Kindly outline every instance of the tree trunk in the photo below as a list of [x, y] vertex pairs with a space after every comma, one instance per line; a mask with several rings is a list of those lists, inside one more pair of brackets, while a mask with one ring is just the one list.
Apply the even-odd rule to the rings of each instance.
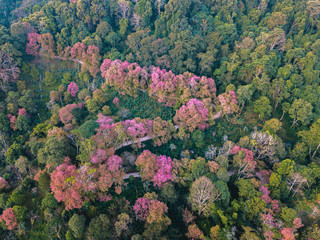
[[312, 160], [313, 159], [316, 153], [320, 146], [320, 142], [317, 147], [312, 156]]

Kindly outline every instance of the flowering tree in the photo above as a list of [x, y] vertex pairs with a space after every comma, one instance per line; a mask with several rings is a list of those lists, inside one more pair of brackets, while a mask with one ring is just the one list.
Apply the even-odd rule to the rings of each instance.
[[158, 117], [153, 120], [153, 122], [152, 131], [155, 138], [153, 140], [155, 145], [159, 146], [166, 143], [171, 139], [173, 134], [176, 130], [172, 122], [163, 120], [159, 117]]
[[79, 42], [77, 43], [72, 47], [70, 51], [71, 57], [72, 59], [76, 59], [81, 60], [85, 53], [86, 47], [83, 43]]
[[178, 84], [178, 81], [176, 76], [170, 71], [168, 72], [164, 69], [161, 70], [159, 67], [155, 67], [152, 71], [151, 76], [151, 83], [149, 86], [149, 92], [150, 96], [154, 95], [154, 93], [157, 97], [159, 102], [164, 102], [167, 106], [172, 106], [176, 103], [177, 99], [176, 94], [176, 88]]
[[132, 96], [136, 96], [138, 89], [145, 89], [148, 78], [147, 72], [136, 63], [121, 62], [120, 60], [111, 61], [110, 59], [105, 59], [100, 68], [102, 77], [106, 79], [106, 84], [114, 87], [122, 94], [127, 94]]
[[208, 78], [204, 76], [200, 77], [193, 75], [188, 72], [185, 73], [177, 76], [179, 85], [178, 87], [181, 92], [181, 96], [180, 99], [183, 103], [191, 98], [195, 98], [202, 99], [202, 101], [208, 102], [212, 102], [216, 96], [216, 88], [214, 80], [212, 78]]
[[160, 187], [162, 187], [164, 183], [168, 181], [173, 179], [172, 173], [173, 167], [173, 162], [171, 158], [163, 155], [158, 156], [158, 157], [154, 154], [153, 154], [148, 150], [144, 150], [138, 157], [135, 163], [140, 170], [140, 173], [143, 180], [153, 181], [154, 185]]
[[236, 99], [236, 93], [233, 91], [229, 91], [228, 93], [224, 93], [219, 95], [218, 98], [219, 103], [220, 107], [223, 112], [223, 114], [231, 114], [239, 111], [238, 103]]
[[119, 156], [114, 155], [106, 160], [106, 163], [100, 165], [101, 159], [94, 161], [98, 164], [82, 164], [78, 169], [75, 165], [71, 165], [67, 158], [65, 162], [57, 167], [51, 174], [51, 189], [57, 201], [64, 202], [66, 210], [83, 207], [83, 202], [97, 199], [103, 201], [111, 200], [108, 194], [109, 189], [113, 186], [115, 186], [115, 190], [117, 194], [121, 194], [121, 186], [123, 179], [124, 173], [121, 168], [122, 160]]
[[18, 78], [20, 71], [16, 64], [15, 64], [9, 56], [1, 51], [0, 52], [0, 86], [2, 90], [6, 90], [7, 86], [9, 83], [9, 82], [14, 80]]
[[145, 221], [149, 224], [156, 224], [163, 223], [168, 226], [171, 222], [169, 218], [166, 215], [168, 208], [166, 204], [155, 199], [150, 200], [144, 197], [145, 198], [138, 198], [133, 207], [135, 213], [137, 218], [143, 221]]
[[136, 216], [138, 219], [143, 221], [147, 219], [149, 206], [150, 205], [150, 201], [148, 199], [144, 198], [138, 198], [135, 203], [133, 207], [134, 213], [135, 211]]
[[8, 116], [10, 122], [10, 126], [13, 130], [17, 130], [16, 123], [17, 119], [16, 116], [10, 114], [6, 115]]
[[157, 165], [157, 171], [153, 179], [154, 185], [159, 186], [157, 187], [162, 187], [164, 183], [168, 181], [168, 180], [172, 180], [173, 177], [172, 176], [173, 163], [171, 158], [161, 155], [157, 157], [157, 162], [156, 167]]
[[81, 208], [85, 200], [82, 195], [80, 187], [78, 183], [78, 174], [76, 166], [64, 163], [58, 166], [51, 174], [51, 182], [50, 186], [53, 193], [58, 202], [64, 202], [67, 210], [75, 208]]
[[120, 103], [119, 98], [115, 97], [113, 100], [113, 104], [115, 104], [118, 108], [119, 106], [119, 101]]
[[85, 53], [82, 53], [82, 57], [79, 59], [83, 62], [82, 67], [82, 71], [89, 71], [92, 76], [95, 77], [99, 73], [100, 69], [99, 70], [101, 57], [99, 48], [93, 45], [89, 45]]
[[39, 50], [40, 46], [38, 40], [40, 35], [37, 33], [29, 33], [28, 35], [26, 47], [26, 53], [30, 55], [38, 56], [39, 54]]
[[40, 48], [40, 54], [47, 57], [52, 58], [55, 56], [55, 43], [53, 37], [50, 33], [47, 33], [39, 35], [38, 39], [38, 43], [39, 41], [41, 47]]
[[202, 231], [200, 230], [196, 224], [193, 224], [188, 226], [188, 231], [186, 235], [189, 239], [204, 239], [204, 235]]
[[95, 164], [99, 164], [104, 163], [107, 159], [107, 154], [106, 150], [102, 149], [97, 149], [93, 155], [91, 155], [91, 162]]
[[209, 126], [207, 122], [208, 122], [209, 111], [205, 106], [202, 101], [201, 101], [197, 99], [190, 99], [187, 103], [178, 110], [177, 110], [176, 114], [174, 118], [174, 122], [181, 127], [182, 127], [192, 132], [196, 129], [204, 130], [205, 129]]
[[140, 174], [143, 180], [147, 180], [151, 181], [155, 175], [156, 174], [157, 160], [157, 156], [149, 151], [150, 150], [144, 150], [138, 157], [135, 163], [139, 170], [140, 170]]
[[16, 216], [14, 210], [11, 208], [7, 208], [9, 209], [5, 209], [0, 217], [0, 221], [5, 221], [5, 223], [7, 226], [8, 230], [14, 230], [18, 225]]
[[67, 124], [71, 122], [73, 118], [73, 116], [71, 112], [74, 108], [78, 107], [78, 105], [76, 104], [70, 104], [66, 106], [61, 108], [59, 111], [59, 113], [60, 119], [62, 123]]
[[256, 165], [256, 161], [254, 160], [253, 153], [252, 151], [247, 149], [241, 148], [239, 146], [235, 146], [231, 151], [232, 154], [237, 154], [235, 155], [233, 161], [236, 168], [237, 166], [238, 170], [238, 177], [246, 177], [250, 176], [254, 172]]
[[20, 116], [21, 115], [28, 116], [27, 111], [25, 108], [22, 108], [18, 109], [18, 115]]
[[267, 187], [263, 186], [260, 186], [262, 187], [258, 190], [262, 193], [261, 199], [263, 199], [266, 203], [267, 204], [271, 203], [272, 199], [271, 201], [270, 195], [269, 197], [270, 192]]
[[4, 179], [1, 177], [0, 178], [0, 191], [7, 189], [9, 186], [8, 182]]
[[79, 88], [75, 82], [71, 82], [68, 86], [67, 91], [68, 89], [68, 91], [72, 97], [76, 97], [76, 95], [79, 91]]

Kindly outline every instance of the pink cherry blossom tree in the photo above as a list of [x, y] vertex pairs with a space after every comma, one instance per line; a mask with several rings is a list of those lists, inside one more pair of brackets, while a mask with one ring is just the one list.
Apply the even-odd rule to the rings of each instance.
[[76, 95], [79, 91], [79, 88], [75, 82], [71, 82], [68, 86], [67, 91], [68, 89], [68, 91], [72, 97], [76, 97]]
[[30, 55], [37, 56], [39, 55], [39, 50], [40, 46], [38, 40], [38, 39], [40, 35], [37, 33], [29, 33], [27, 39], [26, 49], [26, 53]]
[[191, 132], [192, 132], [197, 129], [203, 130], [207, 128], [209, 126], [208, 123], [209, 111], [205, 106], [201, 100], [195, 99], [190, 99], [187, 103], [178, 110], [177, 109], [176, 114], [174, 118], [174, 122], [181, 127], [182, 127]]
[[18, 227], [17, 219], [14, 210], [11, 208], [7, 208], [9, 209], [5, 209], [0, 217], [0, 221], [5, 221], [6, 227], [7, 225], [8, 230], [13, 230]]

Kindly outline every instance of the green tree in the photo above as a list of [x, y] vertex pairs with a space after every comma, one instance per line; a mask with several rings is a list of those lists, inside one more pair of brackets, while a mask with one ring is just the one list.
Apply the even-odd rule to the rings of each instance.
[[89, 240], [103, 239], [107, 239], [111, 237], [111, 228], [110, 221], [107, 215], [104, 214], [100, 214], [100, 215], [96, 217], [91, 220], [88, 228], [86, 234], [86, 238]]
[[314, 123], [313, 123], [308, 131], [302, 131], [298, 132], [298, 136], [302, 139], [302, 141], [306, 143], [306, 144], [309, 148], [309, 151], [312, 152], [312, 157], [313, 159], [317, 152], [320, 147], [320, 119], [319, 119]]
[[91, 136], [95, 134], [95, 131], [98, 127], [99, 129], [99, 123], [95, 122], [97, 121], [91, 120], [89, 120], [87, 121], [78, 128], [80, 129], [78, 129], [82, 137], [87, 139], [91, 137]]
[[47, 71], [46, 73], [45, 71], [45, 77], [44, 81], [45, 85], [50, 87], [55, 85], [57, 81], [56, 80], [54, 74], [51, 72]]
[[263, 129], [264, 131], [268, 131], [271, 134], [276, 134], [277, 131], [281, 129], [282, 125], [282, 124], [278, 119], [274, 118], [271, 119], [266, 121], [265, 122]]
[[305, 125], [309, 123], [312, 117], [312, 113], [313, 107], [310, 103], [302, 99], [295, 99], [291, 106], [291, 107], [289, 110], [289, 114], [293, 121], [291, 128], [299, 122], [301, 122], [301, 124]]
[[30, 127], [31, 122], [30, 117], [23, 115], [19, 115], [17, 118], [16, 125], [17, 129], [21, 131], [27, 131], [31, 128]]
[[82, 236], [84, 232], [85, 224], [85, 217], [82, 215], [74, 214], [70, 219], [68, 223], [68, 225], [72, 232], [75, 238], [80, 239]]
[[263, 96], [254, 102], [254, 112], [258, 114], [259, 116], [259, 118], [264, 119], [270, 116], [271, 114], [272, 108], [270, 104], [270, 100], [267, 97]]
[[10, 128], [10, 125], [8, 117], [3, 113], [1, 111], [0, 116], [0, 132], [5, 132], [5, 133], [9, 132]]

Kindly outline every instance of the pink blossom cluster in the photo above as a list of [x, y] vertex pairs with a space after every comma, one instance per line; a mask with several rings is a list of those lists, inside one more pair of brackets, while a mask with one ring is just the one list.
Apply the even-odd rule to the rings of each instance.
[[219, 95], [218, 98], [218, 99], [220, 103], [221, 108], [224, 114], [230, 114], [238, 111], [238, 102], [236, 98], [236, 93], [233, 91], [229, 91], [229, 93], [224, 93]]
[[87, 163], [83, 164], [78, 168], [70, 163], [70, 159], [67, 157], [65, 162], [57, 167], [51, 174], [51, 181], [50, 186], [55, 198], [60, 202], [64, 202], [66, 210], [82, 207], [84, 202], [93, 199], [103, 200], [110, 199], [107, 192], [114, 184], [116, 193], [120, 194], [124, 173], [121, 168], [122, 160], [119, 156], [113, 155], [104, 163], [106, 158], [104, 150], [96, 150], [96, 154], [92, 156], [91, 161], [95, 164], [89, 164]]
[[151, 120], [147, 120], [146, 123], [140, 122], [138, 122], [134, 119], [130, 120], [127, 120], [121, 123], [123, 126], [127, 135], [132, 138], [135, 139], [141, 138], [152, 134], [152, 122]]
[[146, 220], [146, 219], [148, 215], [148, 210], [150, 203], [150, 201], [148, 199], [144, 198], [138, 198], [135, 203], [133, 207], [133, 209], [138, 219], [142, 220], [142, 221]]
[[107, 154], [105, 150], [103, 149], [97, 149], [93, 155], [91, 155], [91, 162], [95, 164], [101, 164], [106, 161], [107, 157]]
[[119, 101], [120, 103], [119, 98], [115, 97], [113, 100], [113, 104], [115, 104], [118, 108], [119, 105]]
[[39, 48], [40, 48], [38, 40], [40, 35], [37, 33], [29, 33], [27, 38], [26, 51], [27, 54], [36, 56], [39, 55]]
[[17, 119], [16, 116], [9, 114], [7, 114], [7, 118], [8, 117], [10, 122], [10, 126], [13, 130], [17, 130], [16, 123]]
[[25, 108], [21, 108], [19, 109], [18, 110], [18, 115], [21, 115], [28, 116], [27, 111]]
[[65, 124], [67, 124], [71, 122], [73, 118], [73, 116], [71, 112], [74, 108], [78, 107], [78, 105], [76, 104], [70, 104], [63, 107], [59, 110], [59, 114], [61, 122]]
[[150, 96], [157, 98], [159, 102], [162, 102], [169, 106], [173, 106], [179, 101], [185, 102], [192, 98], [208, 99], [210, 103], [216, 95], [216, 88], [214, 80], [211, 78], [204, 77], [199, 77], [187, 72], [183, 74], [176, 75], [169, 71], [155, 67], [149, 73], [144, 69], [140, 67], [137, 63], [133, 63], [123, 62], [119, 60], [115, 60], [105, 59], [100, 68], [102, 77], [106, 79], [106, 84], [115, 87], [122, 94], [135, 95], [138, 89], [147, 89]]
[[169, 157], [163, 155], [159, 155], [161, 156], [158, 156], [156, 161], [157, 161], [156, 165], [158, 169], [157, 170], [156, 174], [155, 174], [153, 179], [154, 185], [159, 186], [157, 187], [162, 187], [165, 182], [172, 179], [172, 170], [173, 166], [172, 159]]
[[6, 227], [7, 225], [8, 230], [14, 230], [18, 225], [16, 216], [14, 210], [11, 208], [7, 208], [9, 209], [5, 209], [0, 217], [0, 222], [3, 221], [5, 221]]
[[68, 91], [72, 97], [76, 97], [76, 95], [79, 91], [79, 88], [75, 82], [71, 82], [68, 86], [67, 91], [68, 89]]
[[208, 78], [204, 76], [200, 77], [196, 76], [193, 76], [187, 80], [187, 85], [191, 90], [192, 96], [195, 97], [203, 99], [205, 98], [212, 99], [216, 96], [216, 89], [215, 82], [212, 78]]
[[0, 178], [0, 191], [8, 188], [9, 185], [7, 181], [1, 177]]
[[267, 187], [263, 186], [260, 186], [262, 187], [258, 190], [262, 193], [261, 199], [265, 201], [267, 205], [268, 204], [271, 203], [272, 199], [271, 201], [270, 195], [269, 197], [270, 192]]
[[122, 165], [122, 158], [116, 155], [111, 156], [107, 161], [107, 163], [108, 169], [112, 172], [114, 172], [119, 171]]
[[161, 69], [158, 67], [154, 67], [151, 73], [151, 82], [149, 86], [150, 90], [149, 91], [150, 95], [156, 94], [157, 97], [159, 102], [166, 102], [168, 106], [169, 105], [172, 106], [176, 103], [175, 94], [175, 93], [178, 83], [177, 77], [172, 73], [172, 71], [167, 72], [165, 69]]
[[106, 79], [106, 83], [111, 86], [113, 86], [122, 94], [126, 94], [133, 95], [137, 92], [138, 88], [145, 89], [148, 78], [148, 73], [136, 63], [132, 63], [124, 62], [117, 60], [112, 61], [109, 59], [105, 59], [100, 68], [101, 73], [102, 77]]
[[201, 100], [195, 99], [190, 99], [187, 103], [178, 110], [177, 109], [176, 114], [174, 118], [174, 122], [178, 125], [185, 128], [191, 132], [198, 128], [198, 129], [202, 130], [206, 129], [208, 126], [207, 120], [208, 122], [209, 111], [205, 106]]
[[101, 113], [98, 114], [98, 119], [95, 121], [99, 123], [101, 128], [105, 129], [109, 129], [110, 127], [110, 123], [114, 122], [113, 121], [113, 119], [109, 118], [111, 117], [105, 116]]

